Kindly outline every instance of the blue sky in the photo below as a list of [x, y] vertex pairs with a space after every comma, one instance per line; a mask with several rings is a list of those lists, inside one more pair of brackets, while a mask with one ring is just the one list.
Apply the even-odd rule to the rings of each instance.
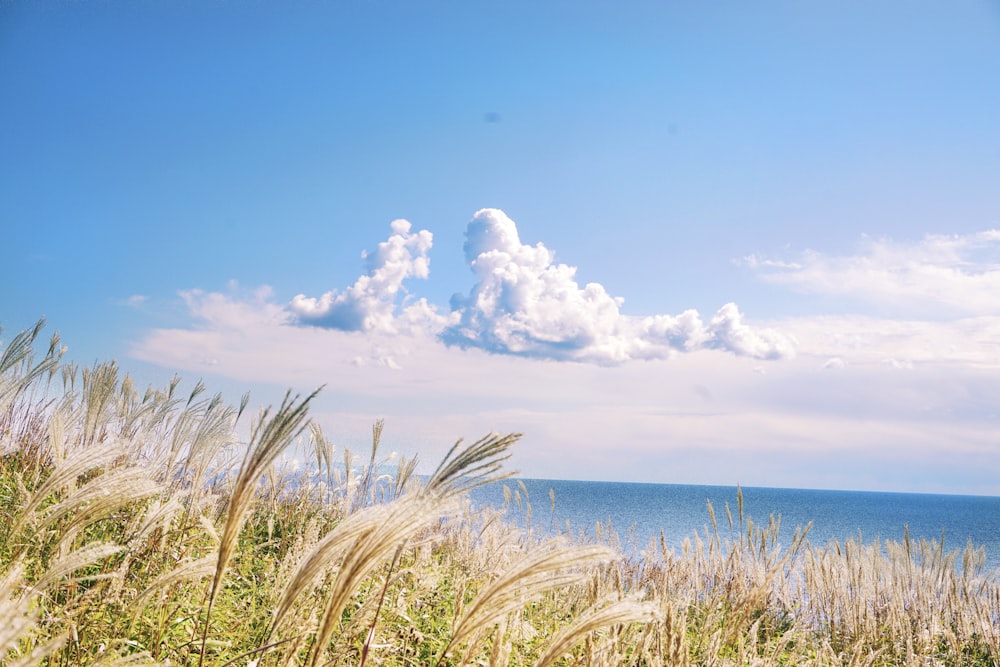
[[1000, 494], [1000, 180], [1000, 6], [995, 2], [688, 3], [604, 2], [264, 2], [6, 3], [0, 5], [0, 223], [0, 324], [4, 340], [44, 315], [80, 363], [113, 357], [142, 381], [162, 385], [175, 371], [238, 397], [247, 388], [260, 402], [327, 384], [313, 413], [338, 443], [359, 446], [375, 417], [387, 418], [386, 445], [433, 460], [457, 437], [473, 438], [492, 430], [525, 432], [513, 463], [526, 475], [539, 477]]

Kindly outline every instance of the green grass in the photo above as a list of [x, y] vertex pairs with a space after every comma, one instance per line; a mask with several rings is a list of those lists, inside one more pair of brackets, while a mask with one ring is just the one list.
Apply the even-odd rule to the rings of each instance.
[[[415, 461], [401, 461], [392, 480], [379, 476], [381, 423], [374, 425], [371, 455], [359, 467], [350, 452], [338, 452], [307, 415], [311, 397], [287, 396], [277, 409], [246, 415], [247, 401], [230, 407], [199, 384], [182, 396], [179, 381], [140, 392], [113, 362], [82, 369], [63, 362], [58, 337], [36, 354], [42, 324], [13, 338], [0, 355], [0, 665], [211, 665], [215, 666], [346, 665], [996, 665], [1000, 660], [1000, 586], [975, 548], [949, 554], [934, 542], [810, 545], [804, 532], [786, 549], [777, 545], [778, 521], [758, 526], [743, 517], [741, 497], [724, 517], [735, 540], [722, 540], [710, 507], [711, 531], [691, 536], [679, 552], [651, 543], [641, 559], [624, 557], [609, 526], [595, 544], [564, 537], [543, 540], [491, 513], [471, 513], [465, 493], [472, 486], [508, 476], [503, 466], [518, 435], [490, 435], [469, 445], [457, 444], [423, 484], [412, 475]], [[276, 462], [290, 445], [315, 453], [310, 484], [295, 484]], [[249, 442], [237, 441], [237, 420], [248, 420]], [[510, 501], [527, 502], [515, 487]]]

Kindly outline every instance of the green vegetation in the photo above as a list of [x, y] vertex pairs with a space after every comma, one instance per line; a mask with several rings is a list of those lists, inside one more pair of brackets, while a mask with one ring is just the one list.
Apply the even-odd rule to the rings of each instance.
[[[983, 570], [983, 552], [945, 553], [941, 544], [909, 541], [871, 546], [850, 542], [813, 548], [802, 531], [787, 549], [777, 545], [778, 520], [759, 527], [743, 517], [741, 497], [725, 517], [737, 539], [721, 540], [718, 530], [691, 537], [677, 554], [663, 544], [649, 546], [640, 560], [620, 554], [609, 531], [600, 545], [563, 538], [542, 539], [504, 521], [501, 512], [470, 512], [465, 492], [473, 486], [507, 477], [502, 466], [517, 435], [488, 436], [468, 446], [457, 445], [425, 481], [414, 477], [415, 461], [401, 460], [389, 476], [378, 452], [381, 424], [374, 426], [371, 455], [362, 466], [345, 450], [342, 464], [318, 426], [308, 421], [309, 398], [287, 396], [279, 408], [244, 417], [247, 400], [232, 408], [199, 384], [183, 397], [176, 382], [140, 393], [112, 362], [84, 369], [63, 362], [57, 336], [40, 356], [35, 354], [42, 324], [13, 338], [0, 354], [0, 665], [211, 665], [216, 666], [365, 665], [996, 665], [1000, 659], [1000, 584]], [[314, 451], [313, 475], [294, 475], [280, 466], [281, 453], [296, 443]], [[245, 418], [250, 436], [243, 444], [236, 437]]]

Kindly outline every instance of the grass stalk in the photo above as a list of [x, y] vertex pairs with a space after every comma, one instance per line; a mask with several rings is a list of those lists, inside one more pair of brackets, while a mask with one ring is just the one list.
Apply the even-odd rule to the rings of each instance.
[[254, 498], [256, 486], [267, 469], [279, 455], [305, 427], [308, 405], [320, 390], [316, 390], [302, 401], [287, 392], [275, 415], [268, 420], [268, 411], [262, 412], [253, 430], [250, 444], [229, 499], [224, 527], [218, 549], [218, 559], [208, 598], [198, 662], [199, 667], [203, 666], [212, 612], [226, 569], [234, 553], [240, 531], [247, 518], [247, 513]]

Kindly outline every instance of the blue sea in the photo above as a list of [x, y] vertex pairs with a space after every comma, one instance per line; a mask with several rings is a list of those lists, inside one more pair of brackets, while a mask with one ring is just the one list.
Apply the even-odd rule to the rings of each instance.
[[[963, 549], [969, 541], [985, 549], [988, 569], [1000, 569], [1000, 497], [874, 492], [760, 488], [743, 487], [744, 514], [756, 524], [767, 525], [770, 515], [781, 516], [780, 542], [787, 547], [796, 528], [813, 522], [807, 539], [814, 546], [860, 538], [865, 543], [889, 540], [902, 541], [907, 526], [911, 539], [944, 540], [946, 551]], [[570, 532], [594, 538], [597, 524], [607, 525], [608, 520], [622, 539], [624, 548], [637, 553], [663, 530], [668, 546], [678, 552], [685, 539], [712, 526], [707, 504], [713, 505], [719, 532], [723, 540], [730, 536], [725, 507], [728, 502], [735, 524], [738, 520], [736, 487], [528, 479], [498, 482], [473, 490], [472, 499], [477, 506], [504, 506], [504, 485], [521, 496], [523, 504], [510, 503], [507, 520], [525, 527], [529, 519], [526, 507], [531, 504], [530, 525], [538, 533]], [[554, 493], [554, 507], [549, 493]]]

